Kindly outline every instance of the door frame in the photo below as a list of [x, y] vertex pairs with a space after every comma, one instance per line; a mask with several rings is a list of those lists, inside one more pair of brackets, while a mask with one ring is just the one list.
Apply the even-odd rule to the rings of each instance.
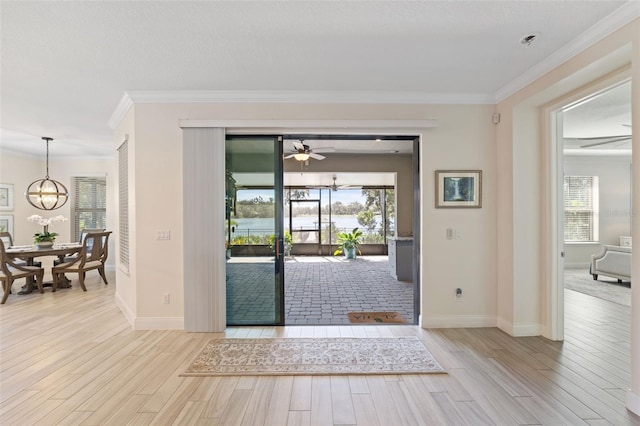
[[[220, 204], [224, 204], [224, 144], [216, 144], [226, 133], [235, 134], [275, 134], [298, 133], [347, 134], [380, 134], [413, 136], [422, 143], [425, 131], [438, 125], [437, 120], [430, 119], [418, 120], [263, 120], [199, 120], [181, 119], [178, 124], [181, 129], [196, 128], [209, 129], [213, 136], [207, 136], [215, 145], [223, 145], [214, 148], [214, 153], [210, 155], [208, 161], [216, 165], [215, 170], [217, 172], [215, 192], [218, 196]], [[223, 259], [218, 259], [211, 269], [202, 275], [208, 279], [204, 281], [192, 281], [185, 272], [185, 327], [186, 331], [223, 332], [226, 328], [226, 310], [219, 301], [226, 302], [226, 283]], [[225, 214], [224, 209], [214, 210], [208, 218], [211, 237], [209, 244], [213, 250], [223, 245], [225, 240], [224, 229]], [[415, 284], [421, 291], [423, 282], [419, 282]], [[418, 208], [422, 213], [422, 197]], [[202, 293], [206, 293], [208, 297], [197, 297]], [[415, 243], [419, 251], [421, 243]], [[188, 179], [184, 182], [196, 183]], [[189, 285], [197, 286], [189, 289]], [[418, 158], [419, 164], [422, 159]]]
[[564, 173], [564, 159], [562, 137], [562, 110], [631, 80], [630, 69], [626, 68], [612, 73], [577, 89], [572, 92], [541, 107], [541, 116], [543, 132], [543, 174], [545, 193], [543, 200], [543, 227], [546, 237], [542, 245], [543, 252], [542, 257], [544, 275], [543, 288], [543, 314], [542, 335], [552, 340], [564, 340], [564, 230], [563, 222], [564, 214], [563, 195]]

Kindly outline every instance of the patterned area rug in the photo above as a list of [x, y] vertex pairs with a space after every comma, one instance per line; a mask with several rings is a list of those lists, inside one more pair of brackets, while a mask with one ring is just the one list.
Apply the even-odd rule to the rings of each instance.
[[348, 312], [348, 318], [351, 323], [394, 323], [399, 324], [406, 323], [406, 320], [397, 312]]
[[598, 280], [593, 280], [588, 270], [566, 269], [564, 283], [565, 289], [576, 291], [618, 304], [631, 307], [631, 284], [628, 282], [618, 283], [616, 279], [600, 275]]
[[211, 339], [194, 361], [181, 376], [277, 375], [320, 375], [401, 374], [444, 373], [446, 372], [417, 337], [404, 337], [400, 338], [281, 338], [235, 339]]

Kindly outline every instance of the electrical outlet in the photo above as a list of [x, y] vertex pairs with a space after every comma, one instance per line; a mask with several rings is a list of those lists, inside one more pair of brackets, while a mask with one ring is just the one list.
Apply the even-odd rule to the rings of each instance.
[[156, 232], [157, 240], [170, 240], [170, 230], [159, 230], [157, 231]]
[[456, 301], [460, 301], [462, 297], [462, 290], [461, 288], [457, 288], [455, 293]]
[[163, 296], [163, 303], [166, 304], [170, 304], [170, 294], [168, 293], [164, 293]]

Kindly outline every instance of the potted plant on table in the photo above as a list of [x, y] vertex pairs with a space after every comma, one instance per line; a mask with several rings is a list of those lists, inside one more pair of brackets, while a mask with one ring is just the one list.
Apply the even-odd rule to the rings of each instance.
[[358, 247], [361, 242], [360, 240], [363, 234], [357, 227], [350, 232], [346, 232], [338, 233], [338, 243], [341, 247], [337, 249], [334, 253], [334, 255], [344, 254], [347, 259], [356, 259], [356, 253], [360, 253]]
[[39, 232], [34, 234], [34, 243], [39, 247], [50, 247], [54, 244], [56, 237], [58, 234], [54, 232], [49, 232], [49, 226], [54, 222], [63, 222], [68, 219], [61, 215], [51, 218], [44, 218], [38, 215], [31, 215], [27, 220], [32, 222], [36, 222], [43, 227], [43, 232]]

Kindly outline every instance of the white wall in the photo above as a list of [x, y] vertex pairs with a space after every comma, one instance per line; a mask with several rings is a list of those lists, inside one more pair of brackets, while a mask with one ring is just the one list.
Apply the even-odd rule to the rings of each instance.
[[612, 245], [619, 245], [619, 237], [631, 235], [630, 221], [631, 217], [631, 157], [626, 157], [565, 156], [564, 167], [565, 176], [599, 176], [599, 199], [600, 213], [598, 218], [599, 228], [599, 243], [592, 244], [569, 243], [565, 245], [566, 256], [565, 261], [565, 267], [584, 267], [589, 264], [591, 255], [599, 253], [603, 244]]
[[[136, 286], [137, 304], [127, 308], [137, 316], [132, 323], [144, 322], [150, 327], [152, 322], [167, 324], [166, 319], [183, 319], [182, 224], [182, 133], [177, 120], [272, 119], [347, 120], [351, 119], [384, 120], [388, 118], [422, 120], [426, 118], [438, 120], [440, 126], [424, 131], [421, 149], [422, 197], [423, 203], [422, 227], [422, 299], [424, 324], [447, 326], [461, 324], [472, 326], [495, 325], [496, 302], [495, 221], [495, 126], [490, 122], [494, 107], [483, 105], [398, 105], [212, 104], [135, 104], [135, 125], [126, 128], [135, 128], [136, 226], [131, 235], [136, 245], [135, 253], [137, 272], [135, 280], [129, 281]], [[434, 174], [435, 169], [479, 169], [484, 171], [483, 207], [479, 209], [436, 210], [434, 206], [435, 191]], [[156, 241], [155, 230], [166, 229], [171, 231], [171, 241]], [[460, 240], [446, 240], [446, 229], [451, 227], [459, 230]], [[455, 287], [463, 287], [463, 301], [455, 302]], [[171, 293], [171, 304], [163, 304], [163, 293]], [[224, 256], [224, 249], [221, 243], [219, 256]], [[118, 128], [119, 135], [125, 131], [122, 125]], [[157, 262], [168, 258], [171, 262]]]

